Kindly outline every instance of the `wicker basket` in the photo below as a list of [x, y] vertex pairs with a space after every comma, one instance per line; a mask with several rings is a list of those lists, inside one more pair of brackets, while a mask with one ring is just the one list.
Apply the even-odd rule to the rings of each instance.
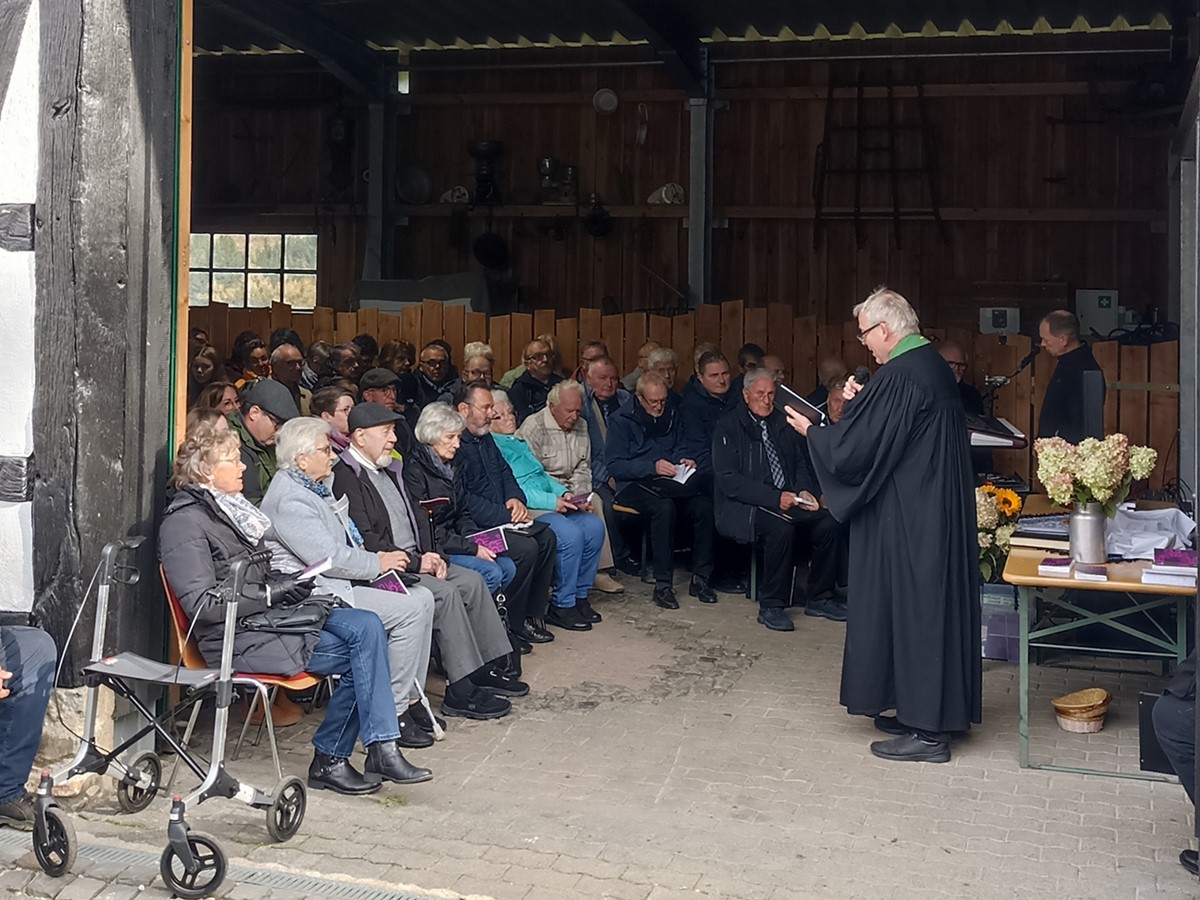
[[1102, 730], [1106, 714], [1112, 698], [1108, 691], [1100, 688], [1089, 688], [1059, 697], [1052, 701], [1058, 723], [1063, 730], [1073, 733], [1095, 733]]

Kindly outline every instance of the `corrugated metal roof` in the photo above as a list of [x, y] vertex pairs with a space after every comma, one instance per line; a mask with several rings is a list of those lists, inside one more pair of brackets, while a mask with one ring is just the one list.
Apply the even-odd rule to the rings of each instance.
[[[937, 0], [902, 5], [878, 0], [822, 0], [805, 4], [790, 0], [658, 0], [666, 15], [693, 40], [708, 44], [743, 42], [777, 42], [1057, 34], [1170, 30], [1169, 6], [1162, 0]], [[646, 24], [616, 0], [564, 3], [557, 0], [316, 0], [291, 0], [293, 5], [337, 33], [376, 50], [503, 49], [645, 45], [651, 41]], [[230, 53], [244, 54], [295, 53], [294, 48], [197, 0], [195, 45], [199, 54]]]

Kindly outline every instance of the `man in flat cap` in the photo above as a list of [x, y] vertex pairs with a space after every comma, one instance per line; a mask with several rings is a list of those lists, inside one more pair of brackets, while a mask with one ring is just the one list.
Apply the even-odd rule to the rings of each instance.
[[283, 423], [300, 415], [289, 389], [277, 381], [263, 378], [254, 380], [244, 391], [239, 410], [229, 413], [227, 417], [230, 428], [241, 437], [241, 459], [246, 467], [242, 494], [251, 502], [258, 506], [276, 472], [275, 441], [276, 432]]

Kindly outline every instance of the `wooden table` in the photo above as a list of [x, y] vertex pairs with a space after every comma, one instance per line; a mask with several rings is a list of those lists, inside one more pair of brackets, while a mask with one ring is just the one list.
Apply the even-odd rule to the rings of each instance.
[[[1146, 561], [1111, 563], [1107, 566], [1109, 581], [1101, 582], [1038, 575], [1038, 563], [1048, 555], [1046, 551], [1014, 547], [1002, 572], [1004, 581], [1017, 586], [1020, 635], [1019, 755], [1021, 767], [1150, 780], [1175, 780], [1154, 774], [1126, 773], [1029, 763], [1029, 659], [1031, 648], [1070, 650], [1079, 653], [1102, 653], [1182, 662], [1187, 654], [1187, 603], [1196, 596], [1196, 588], [1141, 584], [1141, 573], [1150, 563]], [[1145, 648], [1092, 647], [1063, 642], [1063, 636], [1091, 625], [1101, 625], [1142, 642]], [[1101, 613], [1086, 609], [1063, 596], [1066, 590], [1099, 591], [1122, 595], [1129, 601], [1116, 609]], [[1074, 617], [1067, 622], [1039, 628], [1035, 619], [1038, 600], [1045, 604], [1070, 614]], [[1150, 610], [1172, 605], [1176, 606], [1176, 628], [1173, 636], [1147, 614]], [[1119, 620], [1139, 616], [1133, 624]]]

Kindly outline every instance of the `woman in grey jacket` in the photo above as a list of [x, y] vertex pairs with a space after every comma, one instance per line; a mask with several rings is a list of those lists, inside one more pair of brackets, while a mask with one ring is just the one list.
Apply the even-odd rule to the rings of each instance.
[[393, 698], [396, 704], [401, 747], [418, 748], [432, 746], [433, 723], [421, 705], [418, 684], [425, 683], [431, 647], [434, 597], [428, 589], [419, 585], [406, 586], [407, 594], [371, 587], [367, 584], [390, 570], [403, 571], [405, 566], [402, 552], [371, 552], [363, 549], [361, 536], [346, 511], [347, 503], [336, 500], [324, 482], [330, 474], [335, 454], [329, 441], [329, 425], [318, 418], [296, 418], [281, 427], [276, 438], [277, 471], [263, 499], [261, 509], [273, 522], [264, 539], [271, 550], [274, 568], [292, 574], [329, 558], [331, 566], [316, 579], [318, 590], [334, 594], [353, 607], [375, 611], [387, 632], [387, 652]]

